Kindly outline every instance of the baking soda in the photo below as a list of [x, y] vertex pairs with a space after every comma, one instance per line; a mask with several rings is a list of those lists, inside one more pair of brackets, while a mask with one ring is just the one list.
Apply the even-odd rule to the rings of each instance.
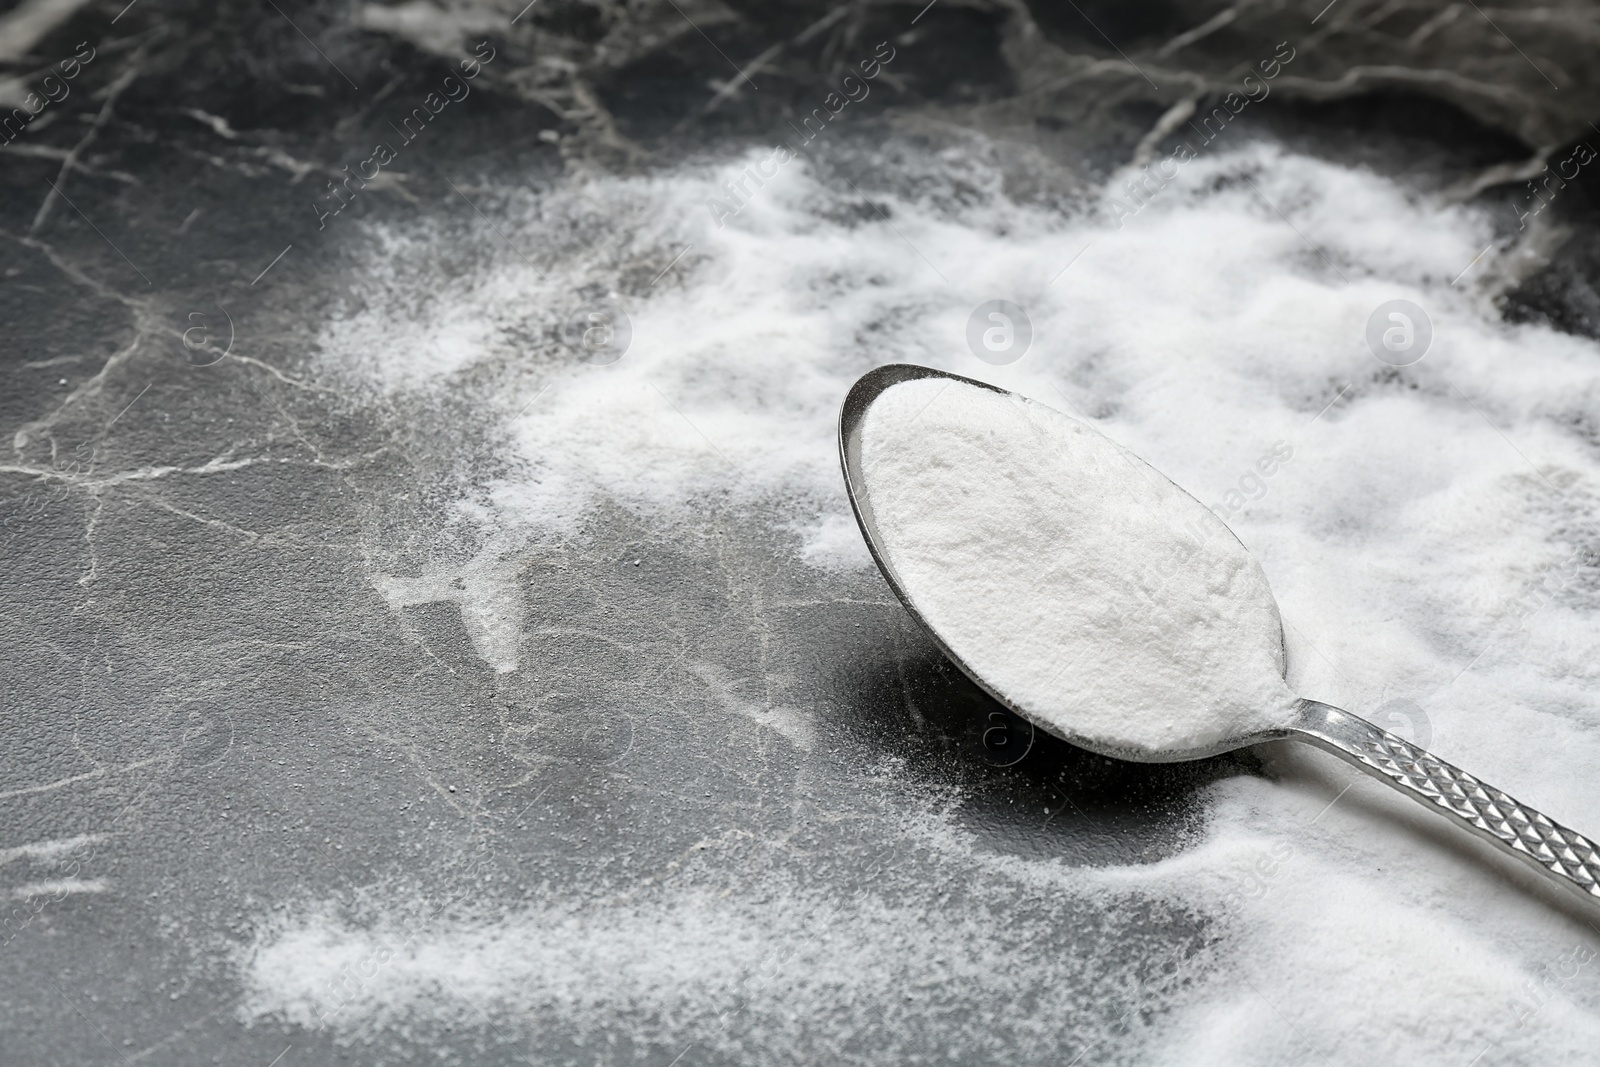
[[1280, 617], [1262, 570], [1219, 518], [1139, 459], [1092, 428], [1038, 403], [951, 379], [926, 378], [895, 384], [873, 401], [862, 430], [862, 474], [877, 533], [899, 585], [946, 646], [1006, 703], [1061, 735], [1131, 754], [1190, 752], [1283, 724], [1291, 717], [1293, 696], [1283, 682], [1284, 656]]
[[[625, 178], [580, 179], [540, 192], [508, 185], [478, 202], [523, 248], [546, 250], [545, 278], [483, 228], [352, 220], [378, 247], [308, 352], [317, 379], [391, 424], [470, 401], [494, 447], [420, 431], [410, 447], [459, 473], [456, 517], [418, 566], [375, 521], [361, 538], [377, 586], [397, 609], [429, 599], [456, 602], [488, 667], [516, 671], [544, 589], [520, 567], [540, 545], [575, 539], [616, 508], [668, 536], [703, 521], [708, 499], [769, 520], [820, 590], [866, 627], [882, 620], [884, 596], [839, 481], [836, 416], [849, 385], [874, 365], [909, 361], [980, 378], [1080, 416], [1208, 503], [1219, 505], [1268, 578], [1282, 616], [1292, 690], [1367, 715], [1398, 696], [1423, 709], [1437, 753], [1582, 831], [1600, 829], [1600, 574], [1567, 561], [1600, 538], [1600, 345], [1501, 316], [1483, 279], [1500, 255], [1486, 211], [1435, 201], [1371, 172], [1261, 145], [1198, 159], [1121, 229], [1096, 214], [1016, 203], [994, 153], [977, 138], [959, 151], [865, 150], [855, 161], [893, 225], [859, 219], [860, 195], [797, 159], [721, 230], [706, 217], [705, 199], [764, 155]], [[402, 884], [261, 904], [240, 957], [241, 1019], [302, 1022], [338, 1005], [323, 1027], [337, 1041], [405, 1044], [405, 1035], [456, 1026], [532, 1039], [654, 1028], [660, 1062], [701, 1060], [874, 1063], [938, 1052], [948, 1062], [1219, 1064], [1586, 1063], [1600, 1044], [1600, 963], [1569, 963], [1596, 935], [1528, 890], [1532, 878], [1420, 805], [1310, 746], [1285, 742], [1257, 748], [1267, 772], [1230, 778], [1173, 801], [1195, 817], [1188, 845], [1156, 864], [1120, 860], [1063, 800], [996, 833], [955, 772], [929, 782], [849, 739], [784, 656], [797, 617], [767, 603], [772, 651], [760, 659], [698, 643], [657, 686], [774, 772], [762, 788], [802, 819], [858, 826], [859, 852], [797, 850], [793, 834], [736, 834], [742, 853], [709, 847], [649, 893], [625, 853], [546, 891], [485, 900], [472, 916], [423, 921], [462, 887], [424, 897]], [[528, 340], [553, 335], [585, 284], [629, 290], [634, 344], [615, 366], [596, 367]], [[1376, 363], [1362, 333], [1374, 308], [1398, 297], [1423, 305], [1436, 330], [1427, 358], [1402, 370]], [[1026, 307], [1035, 343], [1017, 363], [995, 368], [973, 359], [962, 338], [973, 307], [999, 296]], [[1179, 912], [1204, 925], [1203, 944], [1130, 945], [1128, 917]], [[750, 1010], [717, 1022], [772, 953], [791, 953]], [[860, 879], [843, 905], [834, 887], [867, 854], [902, 880]], [[1294, 459], [1263, 484], [1243, 479], [1281, 440]], [[793, 709], [779, 725], [750, 696], [765, 684]], [[882, 1018], [898, 1002], [893, 1021], [922, 1043], [894, 1049]], [[1004, 984], [1017, 995], [1011, 1011], [977, 1012]], [[389, 937], [395, 955], [373, 978], [363, 976]], [[811, 944], [800, 916], [840, 935]]]

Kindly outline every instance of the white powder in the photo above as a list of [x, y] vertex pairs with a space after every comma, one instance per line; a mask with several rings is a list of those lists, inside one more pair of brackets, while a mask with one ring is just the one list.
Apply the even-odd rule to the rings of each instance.
[[[914, 1061], [931, 1048], [954, 1052], [949, 1062], [976, 1062], [976, 1052], [1001, 1048], [1025, 1062], [1050, 1062], [1079, 1041], [1074, 1031], [1097, 1010], [1124, 1015], [1143, 991], [1127, 978], [1107, 979], [1094, 960], [1052, 951], [1038, 941], [1054, 923], [1082, 921], [1069, 897], [1026, 922], [996, 927], [991, 910], [944, 908], [931, 890], [907, 900], [834, 901], [775, 871], [763, 871], [761, 897], [747, 901], [713, 888], [668, 887], [581, 903], [541, 895], [494, 918], [429, 915], [424, 898], [393, 886], [383, 907], [297, 911], [276, 918], [240, 954], [247, 974], [241, 1019], [273, 1018], [339, 1039], [426, 1048], [452, 1027], [481, 1027], [487, 1015], [500, 1032], [547, 1043], [555, 1033], [602, 1045], [608, 1034], [625, 1033], [637, 1047], [656, 1047], [657, 1056], [577, 1062], [668, 1062], [692, 1042], [699, 1062], [768, 1062], [776, 1044], [787, 1062], [863, 1064]], [[997, 1021], [971, 1009], [974, 1003], [1013, 1003], [1025, 989], [1035, 1018]], [[1165, 946], [1111, 918], [1103, 933], [1151, 950]], [[1016, 909], [1015, 897], [988, 900], [995, 911]], [[1123, 1042], [1141, 1041], [1143, 1027], [1132, 1026]], [[1177, 975], [1144, 988], [1177, 985]]]
[[894, 385], [874, 400], [861, 433], [863, 480], [877, 530], [897, 582], [947, 646], [1007, 702], [1058, 733], [1116, 751], [1185, 753], [1285, 723], [1294, 697], [1283, 681], [1284, 657], [1279, 614], [1261, 569], [1219, 518], [1136, 457], [1085, 424], [1026, 399], [946, 379], [920, 379]]
[[[309, 374], [378, 412], [431, 412], [458, 401], [499, 416], [492, 455], [434, 433], [414, 451], [463, 472], [458, 525], [438, 535], [440, 569], [381, 586], [394, 604], [445, 596], [478, 613], [485, 659], [502, 669], [538, 622], [511, 602], [548, 595], [514, 564], [619, 506], [664, 535], [695, 527], [709, 493], [794, 534], [796, 557], [834, 568], [868, 567], [839, 481], [834, 417], [850, 383], [875, 364], [913, 361], [981, 378], [1054, 405], [1065, 400], [1209, 504], [1223, 500], [1275, 440], [1293, 445], [1293, 459], [1228, 520], [1268, 574], [1284, 619], [1292, 689], [1382, 720], [1383, 701], [1406, 696], [1426, 711], [1433, 749], [1574, 827], [1600, 828], [1600, 670], [1600, 584], [1592, 567], [1568, 582], [1561, 563], [1600, 537], [1599, 345], [1534, 324], [1507, 324], [1479, 283], [1500, 256], [1486, 212], [1421, 197], [1372, 173], [1262, 146], [1198, 160], [1126, 226], [1010, 200], [983, 142], [966, 150], [860, 158], [860, 173], [907, 176], [901, 192], [870, 190], [895, 226], [859, 221], [857, 193], [795, 161], [722, 230], [710, 223], [703, 202], [749, 161], [489, 194], [478, 203], [541, 266], [543, 277], [483, 226], [361, 223], [386, 253], [364, 258], [349, 302], [308, 347]], [[801, 1023], [761, 1018], [723, 1058], [849, 1062], [795, 1042], [800, 1027], [837, 1029], [841, 1003], [865, 1022], [940, 950], [974, 962], [975, 1000], [903, 1018], [958, 1062], [1249, 1064], [1406, 1062], [1585, 1063], [1600, 1040], [1600, 961], [1569, 963], [1595, 935], [1530, 893], [1527, 878], [1424, 808], [1306, 745], [1267, 745], [1271, 776], [1235, 778], [1191, 799], [1202, 814], [1192, 846], [1161, 864], [1083, 868], [1060, 856], [1077, 815], [1062, 804], [1010, 836], [974, 831], [971, 805], [894, 772], [864, 782], [854, 768], [762, 787], [801, 816], [872, 827], [863, 844], [925, 878], [927, 898], [890, 899], [873, 884], [836, 919], [873, 951], [848, 957], [865, 990], [854, 999], [829, 998], [830, 959], [796, 962], [781, 999]], [[708, 851], [682, 891], [613, 908], [610, 885], [572, 889], [570, 906], [504, 902], [430, 930], [325, 1025], [342, 1040], [379, 1042], [429, 1025], [490, 1028], [443, 980], [461, 985], [506, 1034], [660, 1018], [667, 1063], [709, 1030], [694, 1013], [719, 1004], [738, 931], [784, 932], [819, 905], [799, 894], [720, 896], [751, 869]], [[312, 988], [407, 906], [405, 890], [384, 885], [367, 908], [335, 920], [312, 901], [256, 916], [259, 941], [241, 960], [247, 1019], [302, 1019]], [[705, 673], [673, 670], [656, 684], [728, 745], [778, 769], [800, 744], [737, 708], [737, 693], [759, 689], [821, 717], [773, 609], [770, 649], [758, 662], [697, 644], [682, 665], [720, 664], [732, 698], [707, 700]], [[649, 281], [690, 243], [694, 249], [630, 306], [635, 347], [609, 368], [530, 351], [528, 339], [555, 330], [583, 285]], [[1188, 979], [1183, 990], [1145, 986], [1113, 1005], [1106, 994], [1160, 972], [1161, 961], [1117, 932], [1084, 934], [1081, 915], [1031, 914], [1039, 901], [1119, 915], [1132, 900], [1191, 913], [1209, 923], [1206, 953], [1171, 958]], [[1399, 372], [1375, 363], [1362, 335], [1373, 308], [1399, 296], [1424, 305], [1436, 330], [1427, 358]], [[963, 330], [974, 306], [1000, 295], [1027, 307], [1036, 340], [1019, 363], [990, 368], [967, 353]], [[599, 961], [528, 981], [523, 945], [582, 955], [614, 924], [658, 978], [617, 983]], [[1029, 995], [1082, 994], [1077, 1011], [972, 1012], [1000, 973]], [[874, 574], [811, 575], [835, 605], [885, 599]], [[831, 729], [790, 733], [818, 739], [803, 768], [861, 757]], [[382, 571], [393, 528], [373, 523], [362, 546]], [[794, 837], [749, 838], [752, 853], [793, 854]], [[1531, 590], [1556, 588], [1546, 607], [1521, 615]], [[638, 868], [617, 866], [617, 892], [638, 887]], [[674, 969], [677, 947], [703, 945], [691, 968]], [[984, 954], [996, 930], [1007, 939], [1003, 961]]]

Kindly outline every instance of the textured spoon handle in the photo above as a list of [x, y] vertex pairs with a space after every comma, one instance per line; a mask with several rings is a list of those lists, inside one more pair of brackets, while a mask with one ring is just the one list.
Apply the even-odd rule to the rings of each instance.
[[1297, 725], [1298, 737], [1328, 750], [1423, 803], [1428, 804], [1543, 872], [1546, 877], [1600, 904], [1600, 855], [1592, 841], [1449, 763], [1352, 714], [1316, 701], [1301, 701], [1302, 720]]

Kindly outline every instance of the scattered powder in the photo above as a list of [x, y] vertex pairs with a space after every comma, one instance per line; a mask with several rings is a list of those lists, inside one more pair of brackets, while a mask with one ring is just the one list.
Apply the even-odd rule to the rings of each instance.
[[17, 887], [12, 890], [12, 897], [19, 900], [42, 896], [54, 896], [58, 898], [66, 895], [88, 893], [94, 894], [106, 892], [111, 884], [105, 879], [57, 879], [32, 883]]
[[422, 604], [454, 601], [459, 604], [463, 627], [479, 656], [497, 672], [505, 673], [517, 669], [518, 638], [524, 605], [515, 579], [516, 567], [496, 558], [493, 553], [481, 553], [461, 566], [429, 566], [419, 576], [374, 575], [373, 583], [394, 611]]
[[82, 834], [71, 837], [42, 841], [9, 848], [0, 848], [0, 866], [18, 860], [27, 859], [34, 863], [54, 866], [64, 864], [67, 857], [81, 849], [101, 843], [107, 838], [101, 834]]
[[[661, 1051], [622, 1062], [667, 1062], [693, 1042], [703, 1062], [769, 1062], [776, 1045], [794, 1062], [879, 1063], [949, 1055], [963, 1062], [1055, 1059], [1089, 1020], [1111, 1022], [1131, 1008], [1138, 986], [1105, 974], [1101, 961], [1033, 945], [1050, 924], [1073, 921], [1072, 902], [1048, 908], [1030, 921], [997, 925], [986, 911], [942, 909], [930, 893], [902, 901], [834, 901], [774, 874], [758, 900], [731, 897], [713, 887], [661, 887], [594, 903], [552, 900], [533, 901], [494, 918], [427, 916], [421, 898], [394, 887], [387, 907], [341, 915], [330, 909], [296, 912], [273, 923], [242, 953], [248, 969], [243, 1019], [275, 1018], [340, 1039], [383, 1042], [400, 1033], [411, 1046], [453, 1026], [481, 1026], [486, 1013], [518, 1040], [537, 1034], [546, 1062], [557, 1062], [550, 1035], [588, 1043], [624, 1033], [634, 1045]], [[1160, 938], [1111, 918], [1094, 935], [1153, 951]], [[1001, 1019], [977, 1017], [972, 1003], [1017, 1004], [1026, 999], [1028, 1010]], [[994, 904], [1013, 916], [1021, 902], [1014, 893]]]
[[[709, 224], [703, 202], [752, 159], [480, 200], [522, 247], [546, 252], [542, 276], [497, 242], [435, 222], [367, 228], [387, 253], [364, 261], [358, 292], [318, 337], [316, 371], [348, 396], [426, 416], [461, 398], [498, 421], [493, 453], [461, 445], [459, 524], [493, 562], [581, 530], [606, 506], [668, 528], [692, 522], [708, 492], [793, 531], [796, 557], [840, 570], [840, 598], [881, 599], [839, 483], [834, 419], [849, 384], [872, 366], [900, 360], [949, 369], [1078, 413], [1212, 505], [1280, 439], [1295, 457], [1227, 519], [1267, 574], [1281, 610], [1293, 690], [1380, 718], [1384, 701], [1403, 696], [1424, 712], [1431, 748], [1576, 828], [1600, 828], [1600, 580], [1587, 562], [1569, 579], [1562, 563], [1600, 540], [1599, 345], [1537, 325], [1505, 323], [1480, 284], [1498, 251], [1474, 262], [1495, 234], [1484, 211], [1436, 202], [1370, 173], [1263, 146], [1197, 160], [1126, 226], [1011, 202], [981, 140], [963, 151], [861, 158], [860, 171], [905, 185], [871, 192], [895, 226], [860, 221], [858, 195], [794, 162], [723, 230]], [[1206, 917], [1211, 950], [1186, 962], [1187, 986], [1140, 985], [1109, 1014], [1054, 1015], [1031, 1004], [935, 1032], [969, 1062], [1024, 1062], [1046, 1035], [1056, 1063], [1331, 1064], [1585, 1062], [1600, 1042], [1600, 958], [1577, 963], [1596, 935], [1501, 873], [1511, 867], [1430, 812], [1306, 745], [1269, 745], [1271, 779], [1238, 778], [1204, 795], [1204, 830], [1183, 854], [1151, 866], [1088, 869], [996, 852], [1005, 844], [957, 823], [958, 797], [925, 804], [892, 775], [870, 785], [891, 816], [876, 844], [952, 899], [920, 901], [917, 922], [874, 925], [875, 887], [841, 914], [841, 929], [871, 939], [876, 992], [925, 965], [930, 941], [1015, 976], [1019, 991], [1079, 990], [1103, 1004], [1144, 952], [1061, 923], [1023, 921], [1016, 902], [1090, 901], [1116, 914], [1135, 896]], [[714, 871], [679, 896], [605, 908], [606, 890], [573, 891], [594, 921], [527, 901], [423, 932], [404, 969], [370, 982], [327, 1027], [349, 1041], [442, 1024], [493, 1032], [441, 979], [469, 971], [495, 1030], [546, 1033], [552, 1019], [661, 1018], [681, 1050], [708, 1030], [661, 1013], [715, 1000], [730, 965], [723, 930], [780, 930], [805, 901], [693, 903], [731, 884]], [[363, 913], [338, 919], [311, 905], [263, 912], [241, 967], [247, 1018], [304, 1018], [311, 990], [408, 900], [397, 888]], [[527, 342], [551, 333], [586, 284], [653, 277], [689, 243], [694, 249], [630, 308], [634, 347], [614, 366], [590, 367]], [[592, 959], [563, 979], [531, 978], [508, 946], [577, 952], [616, 923], [659, 967], [659, 981], [616, 984]], [[1377, 364], [1362, 339], [1369, 314], [1395, 297], [1421, 303], [1434, 323], [1433, 349], [1400, 372]], [[1030, 353], [1006, 368], [979, 364], [963, 343], [968, 314], [997, 295], [1024, 304], [1035, 328]], [[464, 534], [465, 591], [441, 580], [436, 592], [515, 627]], [[817, 1061], [771, 1023], [743, 1059]], [[680, 970], [655, 949], [658, 931], [694, 931], [659, 943], [713, 946]], [[818, 1031], [836, 1025], [827, 997], [792, 997]], [[823, 989], [831, 964], [812, 955], [788, 972]], [[1067, 812], [1040, 816], [1037, 849], [1048, 851]], [[441, 573], [414, 587], [387, 586], [396, 603], [413, 603]], [[449, 459], [443, 434], [421, 441], [417, 452]], [[1007, 938], [1002, 960], [982, 955], [996, 931]], [[514, 641], [484, 644], [498, 668]]]
[[1294, 697], [1283, 682], [1284, 657], [1279, 614], [1261, 569], [1219, 518], [1136, 457], [1098, 432], [1043, 405], [949, 379], [920, 379], [891, 386], [867, 409], [862, 434], [862, 474], [875, 525], [898, 583], [950, 649], [1011, 705], [1058, 732], [1118, 751], [1182, 753], [1284, 724], [1291, 716]]

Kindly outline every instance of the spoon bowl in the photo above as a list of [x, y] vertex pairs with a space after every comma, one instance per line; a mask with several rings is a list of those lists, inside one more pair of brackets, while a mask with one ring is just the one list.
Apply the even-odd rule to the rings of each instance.
[[[1072, 730], [1038, 715], [1011, 700], [953, 649], [927, 617], [894, 567], [877, 524], [862, 465], [863, 429], [867, 412], [882, 393], [899, 384], [920, 379], [935, 379], [977, 387], [1004, 396], [1012, 395], [1006, 390], [980, 381], [916, 365], [892, 364], [876, 368], [859, 379], [847, 394], [839, 421], [839, 445], [844, 478], [851, 505], [872, 558], [905, 609], [954, 665], [996, 701], [1043, 730], [1078, 747], [1114, 758], [1142, 762], [1171, 762], [1199, 759], [1289, 736], [1289, 726], [1248, 732], [1203, 745], [1156, 749], [1116, 744]], [[1151, 472], [1202, 508], [1200, 502], [1150, 467]], [[1281, 625], [1276, 636], [1281, 648], [1283, 640]]]
[[[893, 562], [875, 512], [863, 461], [863, 428], [872, 405], [892, 387], [924, 378], [960, 383], [1008, 397], [1016, 395], [987, 383], [916, 365], [894, 364], [874, 368], [855, 383], [844, 400], [839, 421], [839, 443], [842, 471], [851, 505], [873, 560], [905, 609], [950, 661], [1001, 705], [1049, 733], [1079, 747], [1111, 757], [1144, 762], [1169, 762], [1198, 759], [1270, 741], [1288, 739], [1316, 745], [1442, 814], [1484, 840], [1527, 863], [1563, 889], [1576, 893], [1593, 905], [1600, 905], [1600, 854], [1586, 838], [1449, 763], [1351, 713], [1318, 701], [1298, 697], [1281, 725], [1227, 735], [1204, 744], [1151, 748], [1110, 743], [1050, 720], [1008, 696], [1005, 689], [974, 666], [930, 620], [913, 589]], [[1205, 510], [1200, 502], [1173, 485], [1198, 509]], [[1281, 622], [1276, 637], [1283, 652]], [[1278, 659], [1286, 670], [1287, 652]]]

